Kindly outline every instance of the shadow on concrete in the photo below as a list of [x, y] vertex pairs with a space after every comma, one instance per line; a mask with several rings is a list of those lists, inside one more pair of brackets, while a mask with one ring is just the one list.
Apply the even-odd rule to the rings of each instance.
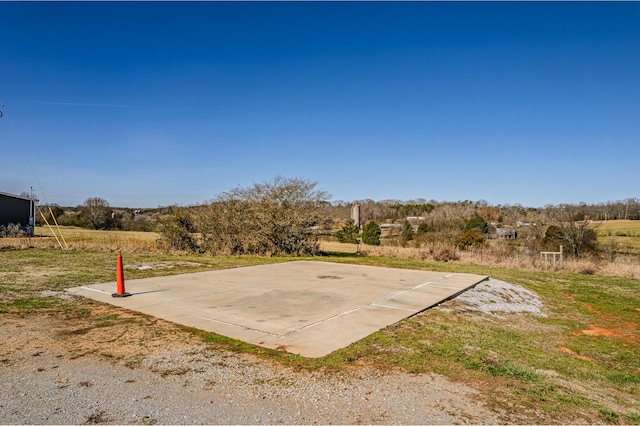
[[345, 258], [358, 258], [365, 257], [365, 255], [358, 253], [332, 252], [334, 251], [320, 251], [320, 256], [334, 257]]

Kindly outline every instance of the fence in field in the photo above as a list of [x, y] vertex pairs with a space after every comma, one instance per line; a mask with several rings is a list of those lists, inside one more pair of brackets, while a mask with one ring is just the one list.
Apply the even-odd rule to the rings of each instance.
[[557, 266], [562, 267], [564, 264], [563, 247], [564, 246], [560, 245], [560, 252], [540, 252], [541, 257], [541, 261], [543, 262], [546, 270], [550, 265], [556, 268]]

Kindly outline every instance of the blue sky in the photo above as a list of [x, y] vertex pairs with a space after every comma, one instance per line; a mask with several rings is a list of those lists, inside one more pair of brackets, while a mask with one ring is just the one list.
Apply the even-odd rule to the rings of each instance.
[[33, 186], [41, 201], [74, 206], [93, 196], [105, 197], [112, 206], [147, 207], [203, 203], [225, 190], [268, 180], [277, 175], [314, 180], [336, 200], [383, 199], [487, 200], [491, 204], [537, 205], [618, 200], [640, 195], [640, 3], [516, 2], [418, 2], [396, 3], [342, 2], [216, 3], [204, 2], [0, 3], [0, 99], [5, 104], [0, 124], [0, 192], [21, 193]]

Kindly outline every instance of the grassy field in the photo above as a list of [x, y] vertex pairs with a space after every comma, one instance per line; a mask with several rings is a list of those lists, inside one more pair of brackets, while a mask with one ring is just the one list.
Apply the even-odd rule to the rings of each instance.
[[[500, 318], [477, 313], [462, 314], [443, 310], [430, 310], [386, 328], [324, 358], [310, 359], [262, 348], [210, 333], [176, 326], [173, 334], [196, 335], [216, 350], [252, 353], [269, 362], [310, 370], [341, 371], [368, 364], [382, 370], [399, 368], [412, 373], [435, 372], [478, 389], [486, 403], [494, 409], [521, 413], [521, 423], [585, 423], [640, 424], [640, 280], [558, 272], [529, 271], [473, 265], [467, 265], [329, 252], [315, 260], [426, 270], [476, 273], [520, 285], [539, 294], [544, 301], [547, 317], [507, 314]], [[115, 253], [105, 250], [67, 250], [28, 248], [0, 250], [0, 315], [15, 318], [42, 316], [64, 319], [73, 329], [116, 327], [120, 321], [118, 313], [103, 315], [110, 308], [84, 299], [63, 300], [43, 291], [60, 291], [77, 285], [115, 280]], [[290, 258], [192, 256], [126, 252], [125, 273], [128, 279], [295, 260]], [[120, 318], [148, 333], [157, 333], [157, 324], [141, 315]], [[138, 356], [124, 334], [108, 344], [115, 347], [121, 346], [123, 359]], [[112, 246], [122, 242], [112, 240], [117, 234], [94, 235]], [[153, 265], [152, 269], [138, 270], [138, 265]], [[451, 308], [457, 303], [454, 299], [446, 304]]]
[[602, 244], [607, 245], [613, 244], [619, 252], [631, 254], [640, 254], [640, 221], [624, 220], [613, 220], [609, 221], [603, 221], [598, 224], [597, 233]]
[[[119, 249], [128, 249], [132, 251], [146, 251], [151, 252], [157, 250], [157, 242], [161, 235], [155, 232], [113, 231], [93, 230], [75, 227], [62, 226], [58, 228], [40, 227], [36, 227], [35, 234], [40, 237], [46, 237], [46, 243], [51, 246], [59, 246], [84, 249], [88, 248], [116, 250]], [[31, 244], [43, 244], [38, 240], [41, 238], [35, 238], [30, 241]]]
[[[108, 242], [113, 239], [123, 239], [121, 240], [133, 239], [141, 241], [155, 241], [161, 236], [157, 233], [153, 232], [121, 231], [112, 231], [94, 230], [76, 227], [66, 226], [52, 229], [56, 230], [56, 235], [61, 235], [57, 231], [58, 228], [67, 241], [83, 241], [99, 243], [103, 243]], [[46, 227], [38, 226], [35, 231], [36, 235], [51, 237], [53, 234], [50, 228]]]

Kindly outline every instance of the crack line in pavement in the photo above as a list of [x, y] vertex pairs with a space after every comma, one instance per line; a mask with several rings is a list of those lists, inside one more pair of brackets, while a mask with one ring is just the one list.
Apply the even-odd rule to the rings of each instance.
[[282, 337], [283, 335], [271, 333], [258, 329], [253, 328], [238, 324], [228, 322], [202, 316], [199, 316], [199, 318], [205, 320], [213, 322], [216, 322], [221, 324], [233, 326], [247, 330], [254, 331], [264, 334], [273, 336], [278, 337]]
[[[412, 288], [406, 290], [402, 290], [395, 293], [373, 302], [374, 305], [383, 301], [388, 300], [395, 297], [415, 290], [428, 285], [430, 284], [434, 284], [433, 280], [423, 283], [416, 286]], [[444, 280], [454, 275], [454, 273], [443, 276], [436, 281]]]
[[[368, 304], [359, 306], [359, 307], [332, 316], [308, 325], [302, 327], [298, 329], [299, 330], [304, 330], [345, 315], [352, 313], [370, 306], [374, 306], [387, 308], [394, 309], [401, 309], [399, 308], [393, 308], [377, 304], [379, 303], [402, 294], [415, 290], [419, 288], [433, 283], [432, 281], [428, 281], [409, 289], [397, 292], [386, 297], [380, 299]], [[440, 278], [438, 280], [443, 280], [455, 275], [455, 273], [451, 273]], [[295, 330], [290, 332], [282, 336], [285, 336], [297, 331]], [[412, 313], [415, 310], [411, 310]]]
[[355, 312], [368, 306], [370, 305], [368, 304], [337, 314], [329, 317], [311, 324], [306, 325], [298, 329], [288, 333], [284, 335], [286, 335], [290, 334], [298, 330], [303, 330], [309, 328], [336, 318]]
[[436, 288], [449, 289], [454, 290], [458, 290], [459, 288], [460, 287], [443, 286], [437, 285], [433, 285], [429, 287]]
[[402, 310], [412, 312], [416, 311], [414, 309], [402, 308], [392, 306], [384, 305], [373, 303], [372, 306], [380, 307], [385, 308], [398, 310]]
[[89, 288], [91, 287], [84, 287], [84, 286], [80, 288], [87, 290], [101, 293], [106, 294], [112, 294], [112, 293], [97, 289]]

